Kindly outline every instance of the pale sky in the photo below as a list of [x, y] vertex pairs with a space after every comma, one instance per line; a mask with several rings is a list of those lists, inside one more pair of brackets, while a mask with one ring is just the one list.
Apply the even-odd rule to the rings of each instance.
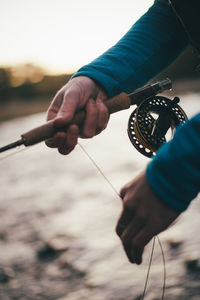
[[76, 71], [81, 66], [91, 61], [105, 51], [120, 39], [134, 23], [152, 4], [154, 0], [125, 0], [121, 1], [113, 0], [46, 0], [0, 0], [0, 26], [1, 30], [0, 57], [0, 66], [10, 66], [15, 64], [32, 63], [43, 67], [51, 72], [56, 73]]

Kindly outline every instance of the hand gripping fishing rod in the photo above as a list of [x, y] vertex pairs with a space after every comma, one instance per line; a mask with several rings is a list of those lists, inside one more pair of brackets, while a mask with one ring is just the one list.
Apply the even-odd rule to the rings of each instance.
[[[170, 79], [166, 79], [136, 90], [129, 94], [123, 92], [116, 96], [105, 101], [107, 107], [110, 114], [129, 108], [132, 105], [137, 105], [137, 107], [131, 115], [129, 120], [128, 129], [128, 134], [131, 141], [138, 151], [144, 155], [150, 157], [156, 152], [159, 147], [165, 140], [165, 135], [170, 126], [175, 127], [180, 124], [178, 123], [184, 122], [187, 117], [182, 109], [176, 104], [179, 100], [176, 96], [174, 100], [171, 100], [165, 97], [156, 97], [157, 94], [172, 88], [172, 84]], [[54, 120], [51, 120], [42, 125], [31, 130], [21, 135], [21, 138], [15, 142], [0, 148], [0, 153], [21, 145], [30, 146], [49, 139], [53, 137], [58, 131], [66, 131], [67, 127], [72, 124], [76, 124], [80, 126], [83, 122], [85, 118], [85, 111], [82, 110], [76, 113], [72, 121], [65, 127], [55, 128], [54, 124]], [[151, 115], [151, 111], [158, 115], [157, 120]]]

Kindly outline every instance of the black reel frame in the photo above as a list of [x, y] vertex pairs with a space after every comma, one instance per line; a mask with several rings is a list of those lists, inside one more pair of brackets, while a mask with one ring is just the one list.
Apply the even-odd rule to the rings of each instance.
[[166, 135], [170, 127], [173, 133], [175, 129], [178, 125], [183, 124], [187, 120], [187, 116], [181, 107], [177, 104], [180, 100], [177, 96], [172, 100], [166, 97], [160, 96], [154, 96], [153, 98], [149, 98], [144, 100], [132, 113], [129, 119], [127, 132], [131, 142], [138, 151], [142, 154], [150, 158], [154, 155], [162, 144], [166, 142]]

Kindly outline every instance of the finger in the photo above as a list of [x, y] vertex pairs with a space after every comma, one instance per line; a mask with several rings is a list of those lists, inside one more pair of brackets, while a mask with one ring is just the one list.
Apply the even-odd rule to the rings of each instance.
[[127, 187], [125, 185], [120, 191], [120, 196], [122, 200], [124, 198], [127, 191]]
[[144, 220], [140, 217], [139, 216], [135, 216], [134, 218], [129, 224], [123, 232], [120, 238], [121, 238], [122, 243], [125, 251], [128, 257], [130, 262], [131, 262], [131, 253], [132, 241], [134, 238], [142, 228], [144, 224]]
[[67, 131], [67, 135], [65, 139], [63, 140], [63, 144], [58, 149], [59, 153], [66, 155], [70, 153], [75, 147], [78, 141], [78, 138], [79, 130], [77, 125], [73, 125], [69, 127]]
[[72, 125], [68, 128], [67, 135], [67, 145], [70, 147], [75, 147], [78, 141], [79, 129], [77, 125], [74, 124]]
[[134, 214], [133, 210], [130, 209], [125, 206], [124, 207], [117, 223], [116, 230], [117, 235], [118, 235], [120, 238], [122, 234], [128, 225], [131, 221], [134, 216]]
[[141, 264], [142, 260], [142, 256], [144, 249], [144, 248], [153, 237], [154, 235], [149, 228], [149, 227], [146, 226], [142, 228], [142, 229], [133, 239], [131, 245], [131, 261], [132, 263]]
[[51, 148], [59, 148], [63, 147], [64, 144], [66, 139], [67, 139], [67, 133], [65, 132], [59, 132], [57, 133], [56, 133], [54, 137], [45, 141], [46, 145]]
[[103, 102], [101, 98], [97, 98], [96, 102], [98, 113], [98, 119], [97, 123], [96, 134], [100, 133], [100, 132], [106, 128], [109, 118], [109, 114], [108, 109], [104, 103]]
[[130, 182], [128, 183], [121, 188], [120, 192], [120, 196], [124, 202], [124, 197], [125, 199], [126, 194], [130, 187], [130, 183], [132, 182]]
[[97, 106], [94, 100], [95, 99], [90, 98], [86, 106], [86, 118], [84, 124], [83, 130], [82, 132], [84, 137], [89, 138], [93, 137], [95, 135], [96, 131], [97, 123], [97, 119], [98, 115]]
[[62, 104], [59, 110], [56, 118], [54, 124], [56, 128], [65, 126], [66, 125], [71, 121], [74, 116], [75, 112], [78, 108], [79, 104], [79, 94], [77, 91], [73, 90], [69, 90], [64, 94]]
[[67, 155], [72, 151], [74, 151], [72, 150], [76, 147], [75, 146], [73, 147], [69, 147], [69, 145], [66, 149], [66, 147], [59, 148], [58, 151], [59, 153], [63, 155]]
[[60, 107], [62, 105], [62, 101], [63, 95], [61, 92], [58, 92], [55, 96], [47, 112], [47, 121], [50, 120], [54, 119], [56, 117]]

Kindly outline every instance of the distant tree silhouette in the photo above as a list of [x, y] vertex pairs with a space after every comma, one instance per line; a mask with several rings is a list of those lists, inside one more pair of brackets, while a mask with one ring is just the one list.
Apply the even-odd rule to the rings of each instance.
[[38, 67], [31, 64], [22, 65], [8, 68], [0, 68], [0, 101], [6, 101], [9, 99], [13, 99], [30, 100], [34, 98], [34, 101], [36, 101], [42, 97], [53, 97], [54, 94], [71, 78], [71, 74], [57, 75], [45, 75], [45, 71]]
[[[9, 99], [19, 99], [27, 101], [28, 100], [34, 99], [34, 101], [38, 101], [42, 98], [47, 98], [47, 100], [55, 95], [56, 92], [71, 78], [71, 74], [52, 75], [48, 75], [44, 70], [39, 67], [32, 64], [27, 64], [18, 66], [5, 68], [0, 68], [0, 102], [6, 101]], [[173, 81], [183, 79], [200, 78], [200, 73], [195, 72], [197, 65], [200, 65], [200, 59], [191, 52], [193, 52], [191, 48], [188, 48], [177, 60], [177, 61], [168, 68], [158, 75], [155, 79], [159, 79], [165, 77], [170, 77]]]

